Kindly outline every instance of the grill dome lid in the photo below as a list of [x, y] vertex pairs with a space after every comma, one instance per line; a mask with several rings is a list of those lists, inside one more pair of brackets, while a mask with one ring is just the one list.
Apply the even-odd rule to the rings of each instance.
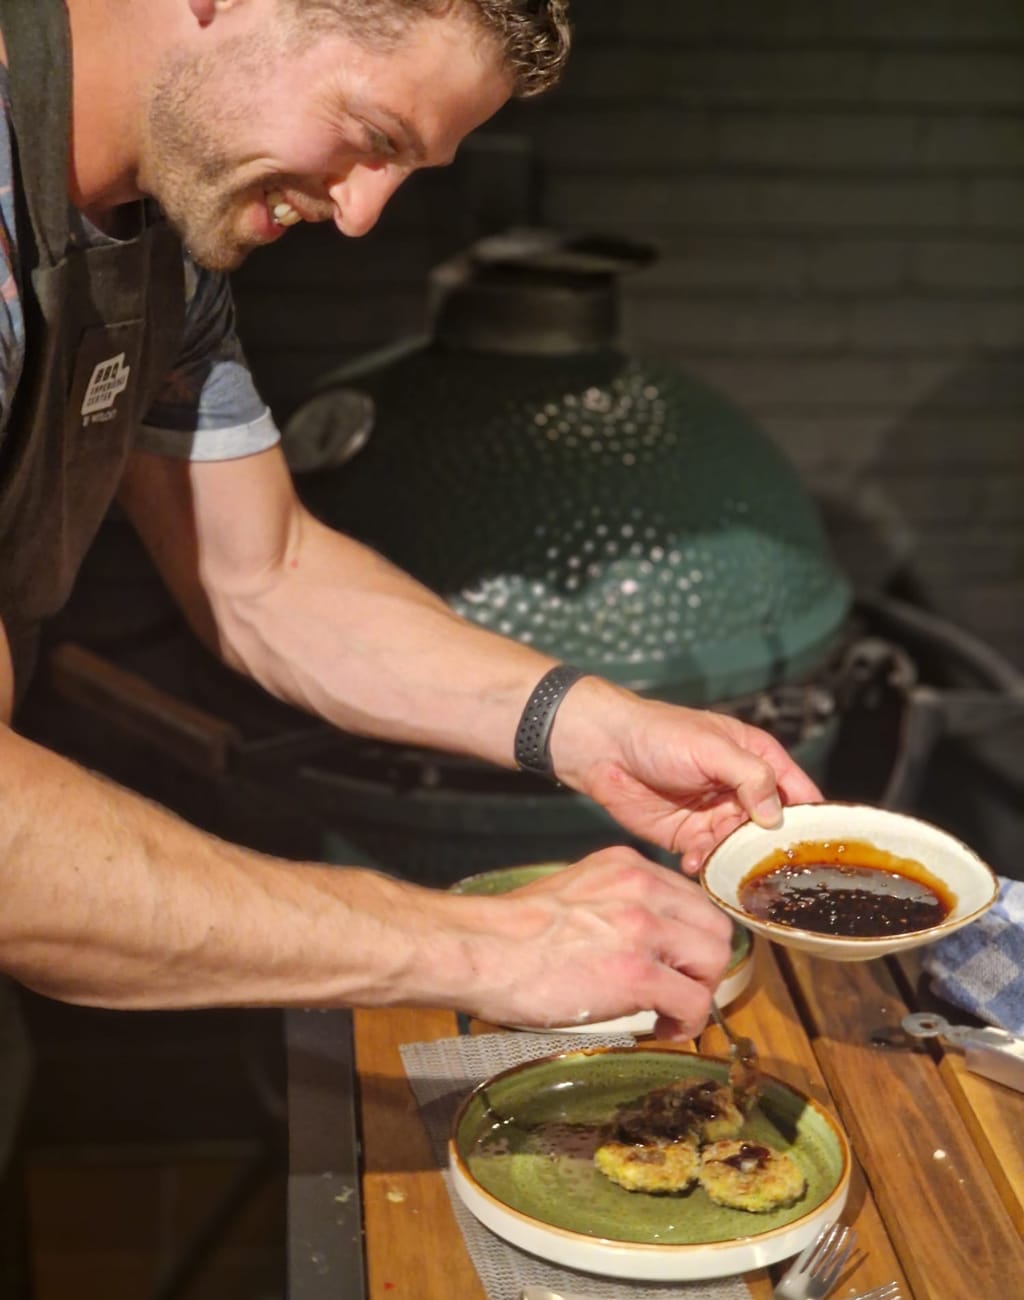
[[[343, 442], [350, 411], [363, 411], [359, 454], [338, 467], [299, 477], [300, 491], [315, 513], [371, 545], [426, 583], [466, 618], [643, 692], [692, 704], [712, 703], [802, 676], [822, 662], [850, 610], [851, 590], [832, 560], [816, 508], [787, 459], [740, 409], [676, 367], [627, 355], [616, 345], [618, 273], [638, 262], [627, 249], [615, 265], [611, 244], [590, 242], [583, 256], [549, 238], [524, 245], [519, 276], [508, 240], [499, 262], [465, 255], [435, 275], [434, 331], [428, 339], [364, 359], [329, 376], [286, 428], [285, 446], [316, 436]], [[539, 321], [533, 349], [529, 347], [531, 317]]]

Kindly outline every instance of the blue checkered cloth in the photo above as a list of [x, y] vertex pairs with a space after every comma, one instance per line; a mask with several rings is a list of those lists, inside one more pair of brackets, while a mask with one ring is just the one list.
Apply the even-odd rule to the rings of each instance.
[[981, 1019], [1019, 1035], [1024, 1035], [1024, 882], [1000, 878], [1000, 894], [992, 907], [978, 920], [925, 949], [923, 965], [931, 980], [934, 991], [943, 999], [970, 1012]]

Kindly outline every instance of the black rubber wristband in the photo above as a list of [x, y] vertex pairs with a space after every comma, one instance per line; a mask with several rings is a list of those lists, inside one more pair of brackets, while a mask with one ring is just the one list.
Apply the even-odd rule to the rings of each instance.
[[556, 713], [569, 689], [582, 677], [587, 675], [584, 670], [568, 665], [559, 665], [546, 672], [531, 694], [520, 718], [515, 737], [514, 756], [517, 766], [523, 770], [546, 777], [554, 777], [549, 748], [550, 735]]

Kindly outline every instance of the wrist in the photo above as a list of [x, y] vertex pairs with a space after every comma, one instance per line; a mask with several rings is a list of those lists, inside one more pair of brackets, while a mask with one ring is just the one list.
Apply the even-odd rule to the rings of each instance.
[[419, 947], [407, 1002], [414, 1004], [464, 1011], [488, 1018], [496, 1004], [509, 996], [509, 970], [516, 967], [515, 944], [522, 938], [520, 908], [512, 899], [458, 894], [445, 890], [430, 889], [422, 901], [430, 939]]
[[629, 691], [597, 676], [587, 676], [580, 679], [566, 696], [552, 727], [549, 746], [555, 776], [558, 780], [574, 789], [585, 792], [590, 784], [588, 774], [596, 764], [618, 763], [623, 758], [619, 738], [629, 733], [623, 717], [636, 696]]
[[555, 773], [550, 751], [550, 740], [556, 716], [568, 693], [586, 675], [585, 671], [569, 664], [560, 663], [550, 668], [535, 685], [520, 716], [514, 739], [514, 759], [518, 769], [537, 775], [554, 778]]

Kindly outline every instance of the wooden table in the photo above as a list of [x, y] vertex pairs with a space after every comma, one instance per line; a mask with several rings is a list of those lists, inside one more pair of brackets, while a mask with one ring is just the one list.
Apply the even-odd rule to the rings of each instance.
[[[925, 1008], [913, 962], [828, 963], [755, 941], [755, 973], [747, 992], [727, 1012], [733, 1027], [757, 1040], [765, 1069], [834, 1109], [850, 1138], [856, 1164], [844, 1219], [858, 1228], [858, 1252], [833, 1295], [839, 1300], [896, 1277], [906, 1300], [1014, 1300], [1024, 1296], [1024, 1094], [966, 1071], [958, 1051], [906, 1040], [898, 1027], [907, 1011]], [[454, 1014], [397, 1009], [354, 1013], [354, 1056], [358, 1074], [362, 1209], [365, 1232], [365, 1296], [375, 1300], [486, 1300], [457, 1226], [401, 1063], [399, 1044], [451, 1036], [459, 1031]], [[766, 1269], [745, 1277], [753, 1300], [770, 1300], [773, 1276]], [[698, 1046], [724, 1055], [722, 1039], [711, 1027]], [[495, 1027], [473, 1024], [472, 1032], [493, 1032]]]

